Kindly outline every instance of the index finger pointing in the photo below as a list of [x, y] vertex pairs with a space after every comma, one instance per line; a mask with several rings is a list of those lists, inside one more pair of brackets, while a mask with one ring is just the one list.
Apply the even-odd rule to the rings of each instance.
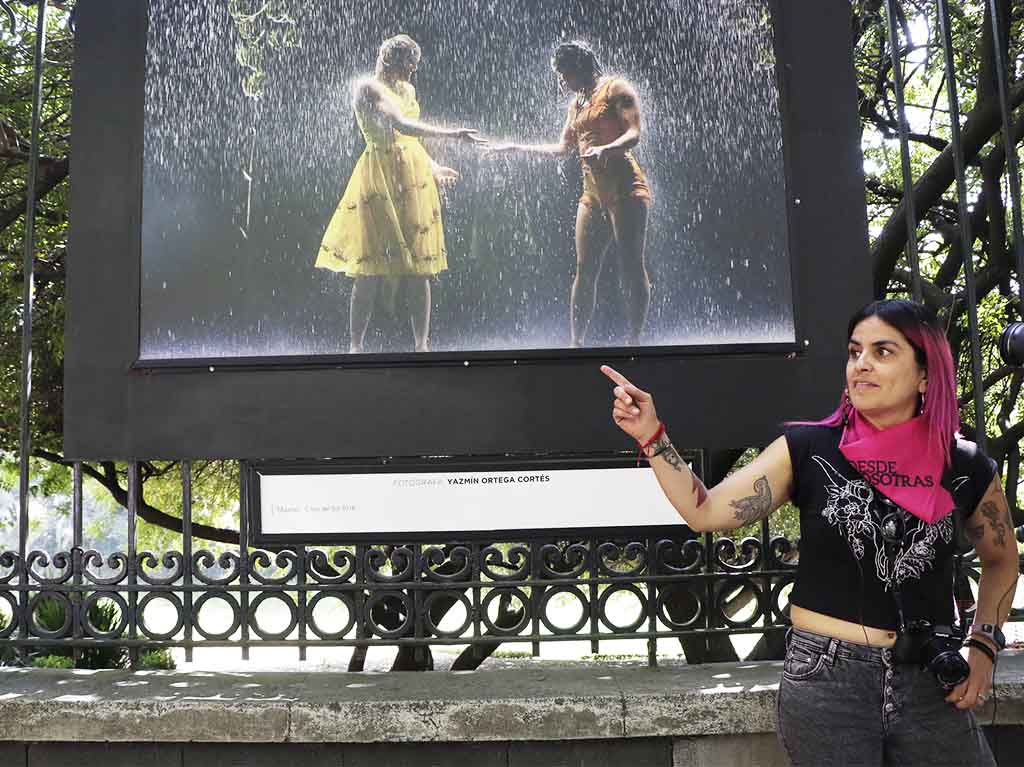
[[607, 365], [602, 365], [600, 368], [601, 372], [617, 384], [623, 386], [632, 386], [631, 382], [620, 373], [613, 368]]

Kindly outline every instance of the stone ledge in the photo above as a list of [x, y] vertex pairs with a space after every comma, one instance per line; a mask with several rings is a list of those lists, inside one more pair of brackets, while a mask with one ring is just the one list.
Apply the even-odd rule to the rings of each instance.
[[[653, 670], [631, 664], [575, 664], [532, 662], [517, 669], [456, 673], [248, 673], [81, 671], [0, 668], [0, 741], [331, 743], [523, 741], [757, 734], [773, 733], [780, 662], [689, 665], [671, 662]], [[997, 673], [998, 702], [995, 725], [1024, 725], [1024, 652], [1005, 652]], [[984, 724], [992, 722], [991, 702], [978, 716]]]

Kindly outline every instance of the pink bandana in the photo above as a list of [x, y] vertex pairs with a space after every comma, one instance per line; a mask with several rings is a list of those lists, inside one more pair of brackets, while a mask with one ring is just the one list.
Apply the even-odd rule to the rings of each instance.
[[853, 408], [850, 417], [841, 438], [839, 448], [844, 457], [873, 487], [902, 508], [929, 524], [933, 524], [952, 512], [955, 505], [951, 495], [940, 483], [944, 467], [944, 454], [929, 438], [927, 422], [919, 416], [901, 424], [879, 431]]

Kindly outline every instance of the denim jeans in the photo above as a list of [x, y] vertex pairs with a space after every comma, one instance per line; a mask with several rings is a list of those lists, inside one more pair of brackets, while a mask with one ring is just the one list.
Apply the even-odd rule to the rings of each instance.
[[790, 631], [778, 701], [778, 733], [794, 767], [836, 765], [847, 767], [917, 766], [924, 767], [994, 767], [996, 762], [972, 711], [961, 711], [945, 700], [945, 693], [932, 672], [914, 665], [893, 664], [891, 650], [866, 646], [799, 630]]

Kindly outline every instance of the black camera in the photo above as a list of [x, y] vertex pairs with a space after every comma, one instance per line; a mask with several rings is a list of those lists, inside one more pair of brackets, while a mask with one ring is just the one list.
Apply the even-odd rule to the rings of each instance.
[[919, 665], [932, 671], [941, 685], [946, 689], [951, 689], [967, 679], [971, 669], [960, 653], [964, 639], [964, 635], [961, 629], [945, 625], [934, 625], [924, 620], [913, 620], [908, 622], [904, 630], [900, 631], [893, 649], [893, 659], [898, 663]]
[[1009, 324], [1002, 332], [998, 340], [998, 350], [1004, 362], [1012, 366], [1024, 366], [1024, 322], [1015, 322]]

